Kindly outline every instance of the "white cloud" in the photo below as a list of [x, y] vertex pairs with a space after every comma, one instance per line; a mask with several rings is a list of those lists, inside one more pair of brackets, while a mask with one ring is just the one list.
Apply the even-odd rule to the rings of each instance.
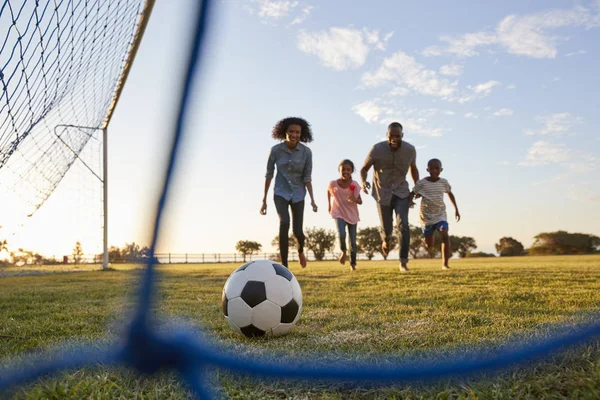
[[520, 163], [520, 165], [529, 166], [536, 166], [557, 163], [563, 163], [568, 161], [571, 157], [571, 151], [563, 144], [554, 144], [544, 141], [538, 141], [533, 144], [525, 157], [525, 160]]
[[452, 76], [460, 76], [463, 72], [463, 65], [451, 64], [449, 65], [443, 65], [440, 69], [439, 71], [441, 75]]
[[468, 86], [466, 90], [459, 90], [457, 81], [452, 81], [439, 75], [436, 71], [428, 69], [423, 65], [419, 63], [412, 57], [403, 52], [397, 52], [384, 60], [382, 64], [377, 70], [363, 74], [362, 79], [362, 84], [367, 87], [377, 87], [391, 82], [396, 85], [395, 92], [404, 88], [400, 94], [407, 95], [407, 90], [428, 96], [438, 97], [451, 102], [456, 101], [462, 103], [488, 96], [496, 86], [501, 83], [493, 80], [473, 86]]
[[511, 90], [516, 88], [517, 86], [514, 84], [510, 84], [506, 86], [506, 89]]
[[481, 84], [479, 84], [472, 88], [473, 92], [477, 94], [483, 93], [487, 94], [491, 93], [492, 88], [500, 84], [498, 81], [496, 81], [492, 80]]
[[464, 115], [467, 118], [478, 119], [479, 117], [478, 115], [471, 112], [469, 112]]
[[250, 4], [246, 8], [250, 13], [258, 15], [262, 22], [265, 23], [275, 24], [279, 21], [294, 17], [290, 24], [293, 25], [303, 22], [309, 15], [313, 8], [311, 5], [297, 1], [283, 0], [250, 0]]
[[380, 67], [374, 72], [367, 72], [362, 77], [362, 83], [368, 87], [376, 87], [388, 82], [392, 82], [422, 94], [427, 95], [445, 98], [452, 97], [456, 89], [456, 83], [444, 78], [440, 78], [435, 71], [426, 69], [422, 64], [420, 64], [412, 57], [403, 52], [397, 52], [385, 59]]
[[327, 31], [310, 33], [303, 31], [299, 32], [297, 39], [297, 46], [303, 53], [316, 55], [324, 66], [340, 71], [352, 68], [357, 68], [361, 66], [365, 63], [367, 56], [372, 49], [385, 50], [386, 42], [391, 37], [390, 33], [386, 34], [382, 42], [379, 38], [379, 33], [375, 30], [332, 27]]
[[448, 110], [444, 112], [446, 115], [455, 115], [455, 112], [453, 111]]
[[561, 78], [559, 77], [555, 77], [554, 79], [553, 77], [553, 82], [555, 82], [560, 81]]
[[535, 119], [542, 127], [538, 129], [527, 129], [523, 131], [527, 135], [550, 135], [559, 136], [569, 134], [571, 129], [576, 125], [583, 122], [583, 118], [574, 116], [567, 112], [558, 113], [542, 116], [536, 116]]
[[310, 5], [307, 5], [302, 8], [301, 13], [301, 14], [294, 19], [291, 23], [291, 25], [294, 25], [302, 23], [310, 14], [314, 7]]
[[426, 56], [438, 56], [444, 54], [451, 54], [461, 57], [471, 57], [479, 54], [477, 49], [494, 45], [504, 49], [507, 53], [535, 58], [555, 58], [558, 52], [557, 47], [560, 42], [567, 39], [551, 33], [557, 29], [571, 27], [583, 27], [587, 29], [600, 26], [600, 15], [584, 7], [577, 6], [570, 10], [558, 9], [524, 16], [510, 15], [505, 17], [498, 23], [493, 31], [487, 31], [468, 33], [456, 36], [440, 36], [440, 41], [445, 42], [445, 46], [430, 46], [421, 53]]
[[408, 96], [406, 95], [410, 94], [410, 90], [408, 88], [399, 86], [401, 87], [397, 87], [391, 90], [389, 93], [390, 96]]
[[473, 86], [467, 86], [468, 92], [461, 95], [451, 100], [452, 101], [457, 101], [460, 103], [465, 103], [473, 100], [482, 98], [486, 97], [490, 95], [494, 87], [499, 86], [500, 82], [493, 80]]
[[404, 132], [408, 134], [414, 134], [437, 137], [443, 135], [443, 129], [438, 127], [434, 127], [429, 123], [428, 118], [435, 116], [439, 110], [434, 108], [421, 109], [394, 108], [390, 105], [385, 104], [379, 99], [364, 101], [351, 109], [368, 123], [377, 123], [387, 125], [392, 122], [397, 121], [401, 122]]
[[587, 53], [587, 51], [582, 49], [577, 51], [568, 53], [564, 56], [569, 57], [580, 55], [583, 55]]
[[525, 166], [536, 166], [552, 164], [558, 164], [574, 172], [582, 173], [598, 168], [598, 159], [592, 154], [579, 151], [575, 151], [568, 148], [563, 144], [554, 144], [547, 141], [537, 141], [531, 147], [526, 155], [524, 160], [518, 164]]
[[422, 53], [425, 56], [437, 56], [448, 53], [463, 57], [468, 57], [480, 54], [475, 49], [475, 48], [496, 43], [497, 40], [494, 34], [483, 32], [478, 32], [476, 33], [468, 33], [457, 37], [445, 36], [440, 37], [440, 40], [448, 44], [446, 48], [443, 48], [439, 46], [431, 46], [425, 49]]
[[512, 109], [508, 108], [503, 108], [499, 110], [493, 113], [495, 114], [492, 115], [499, 116], [508, 116], [513, 115], [514, 111]]
[[354, 106], [352, 109], [355, 113], [362, 117], [365, 121], [369, 123], [378, 122], [381, 115], [386, 113], [390, 109], [381, 107], [373, 100], [369, 100]]

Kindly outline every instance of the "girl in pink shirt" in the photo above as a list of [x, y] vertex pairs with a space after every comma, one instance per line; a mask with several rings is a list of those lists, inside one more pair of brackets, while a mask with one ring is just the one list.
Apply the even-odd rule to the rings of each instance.
[[362, 200], [360, 196], [360, 191], [361, 187], [357, 182], [352, 180], [352, 174], [354, 171], [354, 165], [352, 161], [345, 159], [339, 165], [340, 178], [329, 183], [328, 188], [328, 210], [332, 217], [336, 220], [339, 236], [340, 246], [342, 253], [339, 259], [341, 264], [345, 264], [347, 258], [346, 235], [346, 226], [348, 229], [348, 233], [351, 251], [350, 256], [350, 261], [351, 269], [355, 270], [356, 265], [357, 247], [356, 239], [357, 233], [357, 224], [359, 220], [358, 204], [362, 204]]

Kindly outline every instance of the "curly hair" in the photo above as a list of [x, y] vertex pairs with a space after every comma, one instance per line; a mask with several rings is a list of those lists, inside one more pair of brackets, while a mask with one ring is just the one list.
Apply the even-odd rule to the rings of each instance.
[[272, 131], [272, 137], [277, 140], [286, 140], [286, 133], [290, 125], [299, 125], [301, 128], [301, 133], [300, 142], [308, 143], [313, 141], [312, 131], [309, 123], [305, 119], [297, 117], [289, 117], [281, 120], [277, 122]]

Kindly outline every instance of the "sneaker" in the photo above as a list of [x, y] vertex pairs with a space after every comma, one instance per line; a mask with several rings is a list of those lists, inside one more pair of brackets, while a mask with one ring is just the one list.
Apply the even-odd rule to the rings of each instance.
[[382, 254], [385, 257], [387, 257], [389, 253], [389, 243], [386, 241], [384, 241], [381, 246]]
[[307, 261], [305, 256], [304, 253], [299, 253], [299, 262], [302, 268], [306, 268], [307, 264]]
[[444, 270], [450, 270], [450, 267], [446, 265], [445, 265], [441, 268]]
[[401, 272], [408, 272], [409, 270], [406, 263], [401, 263], [399, 268]]
[[351, 271], [356, 271], [356, 266], [354, 265], [349, 266], [351, 267]]
[[339, 262], [343, 265], [345, 265], [346, 259], [347, 257], [346, 252], [342, 252], [342, 253], [339, 258]]

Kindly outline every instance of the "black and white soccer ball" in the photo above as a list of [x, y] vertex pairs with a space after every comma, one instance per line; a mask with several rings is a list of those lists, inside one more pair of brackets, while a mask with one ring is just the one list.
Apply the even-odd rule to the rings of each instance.
[[278, 336], [288, 333], [299, 319], [302, 308], [302, 295], [300, 286], [296, 278], [291, 271], [282, 265], [269, 260], [257, 260], [246, 263], [234, 271], [225, 283], [222, 295], [222, 309], [228, 323], [236, 331], [248, 337], [265, 336]]

